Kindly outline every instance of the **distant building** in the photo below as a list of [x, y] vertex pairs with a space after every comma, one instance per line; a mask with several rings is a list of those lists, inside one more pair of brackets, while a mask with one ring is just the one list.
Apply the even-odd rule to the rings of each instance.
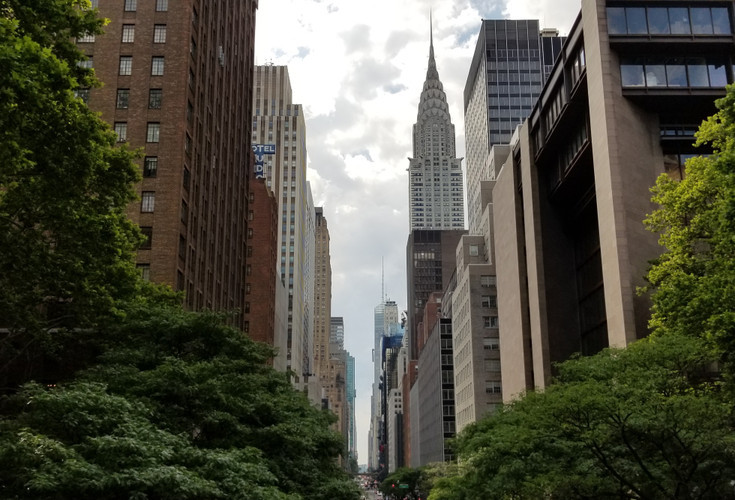
[[276, 264], [278, 256], [278, 203], [273, 194], [267, 187], [263, 178], [255, 178], [251, 172], [248, 218], [249, 222], [247, 256], [250, 261], [259, 265], [250, 265], [249, 271], [246, 275], [246, 300], [243, 311], [245, 329], [250, 337], [257, 341], [266, 343], [277, 348], [278, 352], [272, 363], [275, 368], [284, 371], [286, 364], [286, 352], [282, 349], [286, 334], [285, 325], [277, 320], [277, 289], [282, 287]]
[[464, 229], [464, 202], [461, 158], [456, 158], [455, 139], [455, 130], [450, 117], [446, 96], [437, 71], [432, 37], [430, 42], [429, 61], [426, 77], [419, 103], [417, 121], [413, 127], [413, 157], [409, 159], [409, 183], [410, 229], [433, 229], [437, 230]]
[[346, 384], [348, 411], [348, 451], [350, 458], [358, 459], [357, 450], [357, 434], [356, 421], [355, 402], [356, 398], [355, 361], [355, 357], [348, 353], [347, 358], [346, 375], [347, 379]]
[[373, 351], [374, 379], [371, 400], [371, 419], [368, 440], [369, 456], [368, 465], [370, 470], [376, 471], [381, 469], [381, 447], [384, 447], [386, 432], [383, 424], [384, 420], [384, 412], [382, 395], [384, 368], [382, 355], [383, 337], [403, 336], [403, 330], [401, 326], [398, 306], [396, 301], [384, 300], [374, 308], [374, 347]]
[[[416, 396], [420, 410], [414, 418], [413, 412], [411, 416], [414, 421], [411, 426], [413, 435], [411, 447], [410, 462], [411, 467], [418, 467], [434, 462], [452, 461], [454, 455], [447, 441], [455, 436], [455, 406], [452, 346], [452, 318], [443, 318], [440, 309], [432, 313], [426, 313], [425, 320], [430, 331], [418, 361], [418, 373], [415, 386], [417, 390]], [[430, 303], [441, 304], [443, 293], [437, 292], [431, 295]]]
[[[305, 126], [301, 105], [293, 103], [291, 85], [287, 66], [255, 66], [252, 122], [253, 126], [252, 143], [258, 154], [257, 172], [265, 178], [266, 184], [273, 192], [279, 204], [278, 259], [277, 267], [288, 291], [287, 328], [287, 345], [277, 347], [285, 352], [287, 368], [293, 371], [295, 387], [302, 389], [307, 388], [308, 379], [313, 370], [314, 345], [313, 341], [314, 313], [312, 309], [314, 289], [315, 235], [316, 230], [314, 209], [310, 187], [306, 179], [307, 156]], [[310, 393], [310, 397], [318, 400], [319, 396]], [[258, 146], [268, 146], [264, 149], [258, 150]]]
[[557, 30], [539, 30], [539, 20], [483, 20], [464, 91], [464, 105], [467, 181], [468, 191], [467, 195], [469, 228], [471, 234], [476, 234], [482, 211], [479, 188], [481, 180], [492, 180], [491, 175], [488, 171], [487, 159], [492, 145], [508, 143], [514, 130], [528, 117], [541, 91], [545, 77], [559, 54], [564, 38], [558, 36]]
[[[166, 284], [185, 293], [184, 305], [189, 309], [240, 310], [233, 321], [243, 331], [247, 326], [245, 318], [247, 269], [259, 264], [248, 258], [249, 174], [253, 166], [250, 144], [254, 59], [253, 50], [257, 1], [227, 2], [220, 0], [168, 4], [167, 0], [128, 2], [97, 0], [100, 15], [110, 20], [103, 35], [77, 38], [77, 45], [103, 85], [98, 88], [78, 90], [78, 94], [114, 128], [119, 143], [128, 143], [131, 149], [141, 148], [140, 170], [143, 178], [135, 188], [141, 200], [130, 205], [128, 214], [147, 238], [137, 255], [137, 266], [144, 279]], [[213, 36], [209, 31], [212, 25], [221, 27]]]
[[407, 244], [407, 277], [408, 321], [407, 333], [409, 338], [410, 359], [418, 359], [421, 346], [420, 340], [422, 336], [420, 326], [427, 301], [431, 293], [444, 290], [448, 284], [456, 269], [455, 250], [465, 230], [413, 230], [409, 236]]
[[315, 279], [314, 284], [315, 288], [314, 295], [314, 367], [315, 373], [319, 377], [328, 372], [329, 354], [329, 348], [331, 328], [332, 270], [331, 266], [330, 245], [330, 237], [327, 220], [324, 216], [323, 207], [315, 207]]
[[651, 260], [661, 253], [657, 235], [646, 230], [642, 221], [654, 208], [649, 189], [663, 171], [679, 179], [685, 158], [708, 151], [692, 147], [694, 132], [702, 119], [716, 111], [712, 101], [725, 94], [725, 86], [733, 80], [733, 1], [704, 2], [681, 0], [665, 2], [582, 0], [580, 12], [530, 117], [518, 131], [492, 192], [504, 400], [509, 400], [528, 389], [546, 387], [552, 380], [554, 363], [565, 360], [574, 353], [593, 354], [608, 346], [625, 346], [647, 334], [650, 300], [636, 293]]

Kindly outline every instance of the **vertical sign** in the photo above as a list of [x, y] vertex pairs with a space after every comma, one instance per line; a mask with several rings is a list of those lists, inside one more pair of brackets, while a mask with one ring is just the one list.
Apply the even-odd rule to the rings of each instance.
[[255, 178], [265, 178], [264, 163], [263, 156], [267, 154], [276, 154], [276, 148], [275, 144], [254, 144], [252, 147], [256, 158], [254, 171], [255, 175]]

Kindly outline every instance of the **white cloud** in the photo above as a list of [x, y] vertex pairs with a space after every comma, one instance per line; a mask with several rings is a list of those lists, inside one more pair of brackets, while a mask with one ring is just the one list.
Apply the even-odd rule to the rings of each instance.
[[429, 10], [433, 9], [433, 37], [438, 70], [447, 96], [457, 137], [457, 156], [464, 157], [463, 91], [482, 18], [540, 18], [542, 26], [559, 28], [562, 33], [567, 32], [579, 10], [579, 0], [462, 0], [439, 2], [435, 0], [332, 0], [270, 0], [259, 3], [256, 31], [256, 64], [288, 64], [295, 102], [305, 107], [309, 161], [308, 175], [316, 204], [323, 206], [330, 230], [333, 274], [332, 315], [344, 317], [347, 349], [356, 357], [358, 440], [359, 462], [366, 463], [372, 377], [373, 309], [381, 301], [381, 258], [385, 264], [386, 294], [406, 309], [405, 248], [408, 235], [408, 193], [406, 169], [412, 148], [412, 126], [416, 119], [418, 103], [427, 68], [429, 49]]

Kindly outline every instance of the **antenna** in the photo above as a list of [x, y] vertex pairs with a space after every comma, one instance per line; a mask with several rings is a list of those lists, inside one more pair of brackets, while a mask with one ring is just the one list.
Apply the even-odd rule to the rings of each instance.
[[382, 303], [385, 303], [385, 288], [384, 267], [384, 257], [381, 257], [381, 299]]

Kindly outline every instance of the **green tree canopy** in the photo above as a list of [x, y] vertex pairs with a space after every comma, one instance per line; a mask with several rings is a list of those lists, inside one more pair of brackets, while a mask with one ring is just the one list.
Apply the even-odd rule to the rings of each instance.
[[[267, 346], [253, 342], [212, 313], [185, 312], [178, 307], [157, 307], [147, 304], [127, 310], [126, 319], [114, 327], [98, 331], [78, 332], [71, 341], [103, 353], [98, 363], [78, 375], [77, 382], [50, 390], [31, 385], [5, 405], [4, 441], [27, 458], [15, 462], [10, 455], [0, 465], [6, 469], [6, 478], [18, 476], [15, 492], [46, 477], [50, 488], [63, 488], [82, 479], [67, 467], [68, 456], [82, 462], [91, 479], [95, 470], [103, 487], [117, 483], [120, 492], [143, 492], [153, 498], [242, 498], [343, 499], [360, 498], [355, 484], [339, 467], [336, 460], [342, 448], [341, 437], [329, 428], [335, 416], [312, 406], [304, 394], [293, 389], [286, 376], [265, 364], [274, 352]], [[166, 494], [151, 490], [151, 484], [137, 484], [124, 468], [142, 471], [141, 476], [171, 473], [164, 483], [180, 478], [182, 482], [170, 485]], [[27, 450], [21, 446], [30, 437], [49, 445]], [[203, 495], [213, 480], [218, 489]], [[94, 498], [95, 485], [89, 485], [90, 498]], [[98, 440], [109, 448], [92, 446]], [[114, 470], [119, 459], [119, 474]]]
[[624, 350], [608, 349], [598, 355], [570, 360], [559, 365], [559, 379], [544, 392], [528, 394], [496, 415], [470, 426], [457, 440], [462, 465], [460, 478], [449, 481], [455, 489], [439, 488], [432, 491], [431, 500], [470, 498], [629, 498], [633, 499], [728, 498], [733, 497], [732, 482], [735, 478], [735, 435], [733, 431], [733, 408], [710, 370], [717, 355], [701, 339], [671, 335], [651, 341], [641, 341]]
[[651, 268], [648, 277], [654, 292], [651, 325], [657, 334], [678, 333], [701, 336], [715, 342], [722, 350], [726, 360], [732, 361], [732, 356], [735, 351], [735, 88], [730, 86], [726, 97], [717, 101], [718, 112], [703, 123], [696, 136], [698, 144], [710, 144], [715, 152], [711, 156], [693, 158], [687, 161], [685, 178], [681, 181], [674, 181], [662, 174], [653, 190], [653, 200], [662, 206], [646, 220], [650, 229], [661, 233], [660, 243], [666, 250]]
[[32, 2], [1, 0], [0, 6], [0, 187], [0, 327], [5, 329], [0, 336], [0, 387], [14, 386], [25, 380], [39, 365], [38, 354], [49, 346], [38, 346], [44, 340], [43, 333], [62, 327], [89, 327], [118, 314], [120, 301], [133, 297], [140, 290], [133, 258], [140, 240], [138, 228], [126, 217], [126, 207], [135, 196], [132, 188], [139, 175], [132, 152], [116, 147], [115, 134], [73, 92], [93, 82], [92, 73], [76, 65], [83, 57], [74, 47], [72, 37], [100, 31], [101, 23], [90, 11], [78, 8], [83, 2], [68, 0], [41, 0]]

